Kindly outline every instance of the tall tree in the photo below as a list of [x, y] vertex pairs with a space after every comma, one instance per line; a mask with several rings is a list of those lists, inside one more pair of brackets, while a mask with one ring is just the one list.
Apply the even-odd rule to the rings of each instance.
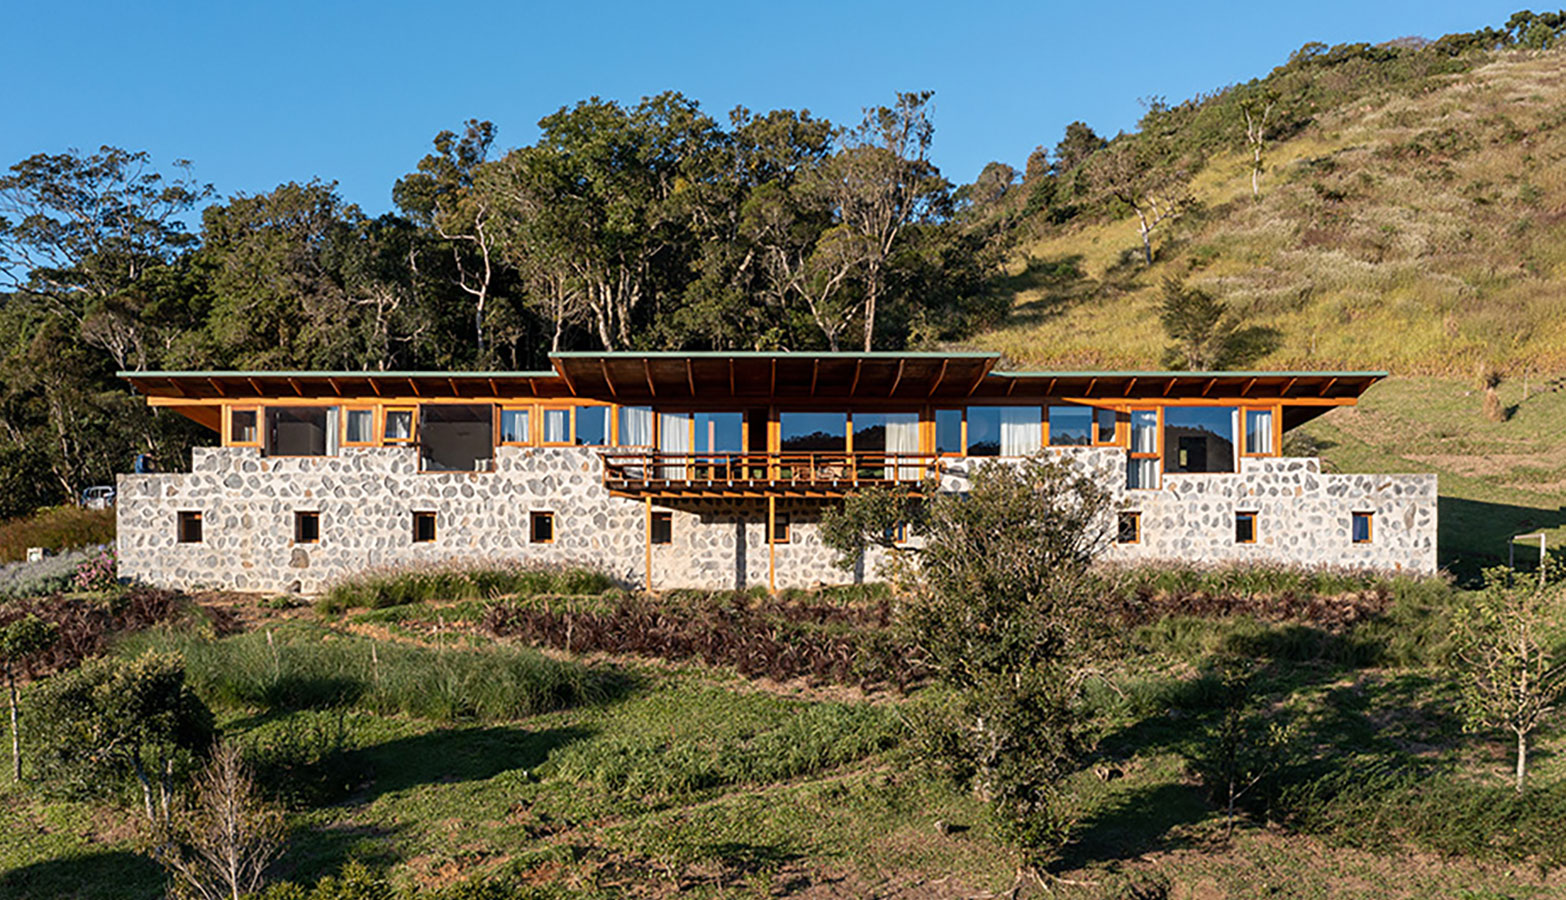
[[497, 267], [499, 237], [492, 192], [479, 189], [476, 184], [496, 135], [492, 122], [469, 119], [461, 136], [449, 130], [440, 132], [434, 140], [435, 152], [418, 162], [417, 171], [399, 180], [393, 187], [394, 202], [414, 220], [434, 230], [445, 243], [451, 255], [455, 286], [471, 299], [476, 357], [482, 361], [486, 355], [485, 322], [487, 308], [500, 276]]
[[1137, 216], [1145, 264], [1151, 267], [1153, 260], [1152, 235], [1160, 226], [1183, 215], [1194, 203], [1189, 190], [1189, 174], [1171, 155], [1162, 141], [1155, 137], [1138, 135], [1121, 137], [1093, 157], [1089, 173], [1091, 182], [1102, 199], [1120, 202]]
[[847, 234], [831, 236], [839, 252], [858, 257], [864, 289], [863, 310], [863, 350], [873, 349], [878, 308], [886, 289], [886, 268], [901, 235], [911, 223], [936, 220], [950, 212], [951, 187], [928, 158], [934, 131], [929, 108], [932, 92], [898, 92], [895, 104], [867, 109], [860, 125], [842, 136], [842, 147], [824, 168], [820, 183]]
[[1251, 183], [1254, 200], [1260, 200], [1259, 183], [1264, 163], [1263, 157], [1269, 126], [1275, 109], [1279, 101], [1278, 92], [1264, 86], [1249, 93], [1239, 101], [1239, 107], [1245, 126], [1245, 139], [1252, 156], [1251, 167]]

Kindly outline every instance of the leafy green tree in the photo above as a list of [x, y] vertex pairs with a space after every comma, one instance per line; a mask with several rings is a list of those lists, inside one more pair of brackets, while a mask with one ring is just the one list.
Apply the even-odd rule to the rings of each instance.
[[36, 725], [32, 733], [40, 748], [34, 759], [44, 785], [68, 795], [100, 796], [115, 790], [131, 777], [140, 788], [145, 815], [154, 826], [168, 823], [177, 776], [211, 747], [214, 731], [211, 713], [185, 682], [184, 664], [177, 655], [149, 652], [133, 660], [99, 658], [39, 684], [29, 706]]
[[1555, 563], [1548, 561], [1539, 576], [1523, 575], [1503, 567], [1486, 570], [1483, 590], [1463, 594], [1452, 616], [1453, 657], [1466, 727], [1471, 730], [1502, 729], [1512, 733], [1516, 742], [1515, 788], [1519, 793], [1525, 788], [1530, 736], [1550, 720], [1566, 692], [1566, 658], [1561, 657], [1562, 616], [1566, 609]]
[[19, 723], [19, 696], [16, 684], [16, 669], [30, 657], [52, 646], [58, 638], [58, 629], [55, 623], [46, 621], [33, 614], [29, 614], [0, 628], [0, 663], [3, 667], [9, 695], [10, 721], [12, 742], [13, 778], [20, 783], [22, 779], [22, 759]]
[[1164, 362], [1166, 366], [1191, 370], [1209, 370], [1222, 368], [1235, 330], [1234, 326], [1228, 318], [1225, 304], [1205, 291], [1187, 286], [1178, 278], [1168, 277], [1163, 282], [1160, 319], [1166, 333], [1174, 343], [1166, 351]]
[[1195, 204], [1189, 189], [1190, 176], [1185, 166], [1175, 159], [1166, 140], [1138, 134], [1119, 138], [1103, 150], [1094, 154], [1088, 172], [1090, 184], [1102, 200], [1121, 204], [1137, 217], [1145, 265], [1151, 266], [1154, 258], [1152, 235], [1160, 227], [1181, 217]]
[[1106, 643], [1101, 595], [1088, 576], [1088, 565], [1107, 544], [1112, 510], [1111, 496], [1094, 476], [1056, 459], [1034, 458], [1016, 464], [988, 463], [973, 471], [966, 493], [925, 491], [923, 500], [871, 490], [847, 498], [841, 511], [829, 511], [823, 522], [823, 538], [847, 565], [856, 563], [868, 545], [890, 543], [892, 526], [901, 521], [913, 532], [905, 598], [896, 626], [919, 659], [952, 693], [949, 702], [918, 723], [920, 744], [991, 805], [1007, 832], [1042, 858], [1061, 847], [1072, 820], [1064, 783], [1080, 762], [1085, 742], [1078, 692]]
[[818, 186], [837, 214], [841, 226], [824, 234], [821, 240], [829, 242], [832, 259], [855, 261], [863, 282], [863, 351], [873, 350], [879, 305], [885, 293], [889, 263], [905, 230], [916, 223], [939, 220], [951, 212], [951, 186], [928, 158], [934, 131], [929, 108], [932, 92], [898, 92], [895, 104], [867, 109], [861, 125], [841, 136], [841, 148], [820, 172]]
[[1257, 790], [1272, 785], [1287, 761], [1298, 731], [1298, 723], [1265, 713], [1255, 691], [1256, 669], [1238, 658], [1220, 660], [1218, 669], [1220, 718], [1210, 727], [1201, 752], [1194, 761], [1194, 769], [1213, 799], [1224, 809], [1226, 837], [1231, 837], [1240, 804]]
[[1061, 141], [1055, 146], [1053, 154], [1054, 160], [1053, 167], [1056, 173], [1064, 174], [1080, 167], [1093, 155], [1107, 146], [1107, 142], [1093, 131], [1085, 122], [1074, 121], [1067, 125]]

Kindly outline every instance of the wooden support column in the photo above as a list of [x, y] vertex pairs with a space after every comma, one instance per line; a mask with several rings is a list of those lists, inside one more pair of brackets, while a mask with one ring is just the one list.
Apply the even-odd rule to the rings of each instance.
[[769, 557], [769, 593], [776, 594], [775, 566], [775, 538], [776, 500], [775, 496], [769, 496], [767, 502], [767, 541]]
[[644, 588], [649, 594], [652, 590], [652, 546], [651, 539], [652, 507], [652, 499], [650, 495], [645, 500], [644, 534], [645, 556], [645, 575]]

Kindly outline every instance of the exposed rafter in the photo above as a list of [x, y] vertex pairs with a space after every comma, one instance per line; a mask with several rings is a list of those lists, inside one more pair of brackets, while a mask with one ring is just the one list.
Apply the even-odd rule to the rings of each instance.
[[949, 366], [949, 360], [942, 360], [940, 368], [926, 397], [933, 397], [944, 380]]
[[651, 374], [650, 362], [644, 358], [643, 365], [644, 376], [650, 395], [656, 397], [656, 391], [653, 378]]
[[890, 397], [894, 395], [904, 375], [906, 360], [899, 360], [895, 377], [891, 388], [887, 396]]
[[600, 369], [606, 385], [612, 397], [618, 398], [617, 391], [611, 377], [606, 359], [600, 359]]

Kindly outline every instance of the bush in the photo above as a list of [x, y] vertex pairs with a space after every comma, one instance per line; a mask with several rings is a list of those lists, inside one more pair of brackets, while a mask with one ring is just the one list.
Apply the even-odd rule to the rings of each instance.
[[74, 590], [81, 592], [108, 592], [118, 588], [117, 563], [115, 552], [110, 549], [104, 549], [97, 554], [78, 564], [72, 583]]
[[60, 639], [50, 648], [29, 658], [24, 668], [31, 677], [49, 671], [62, 671], [80, 665], [84, 660], [102, 653], [115, 635], [143, 630], [156, 624], [171, 622], [190, 613], [193, 605], [179, 593], [152, 589], [139, 589], [100, 598], [61, 596], [11, 600], [0, 603], [0, 627], [33, 614], [57, 627]]
[[614, 588], [613, 580], [601, 572], [578, 567], [545, 567], [505, 561], [478, 563], [454, 562], [374, 570], [350, 577], [333, 585], [316, 605], [323, 614], [335, 614], [354, 608], [382, 608], [436, 600], [494, 599], [510, 595], [530, 596], [541, 594], [597, 594]]
[[509, 720], [601, 700], [623, 687], [622, 677], [576, 663], [550, 659], [530, 649], [494, 645], [481, 649], [441, 649], [345, 637], [317, 627], [292, 626], [212, 640], [170, 633], [149, 634], [131, 644], [178, 652], [184, 656], [193, 687], [212, 703], [281, 710], [361, 708], [384, 714], [398, 713], [440, 720]]
[[114, 543], [116, 531], [115, 509], [88, 509], [72, 506], [45, 508], [25, 517], [0, 524], [0, 561], [24, 561], [28, 547], [42, 547], [55, 554], [70, 549]]
[[642, 655], [674, 660], [697, 659], [711, 666], [732, 666], [744, 677], [802, 678], [868, 687], [885, 683], [904, 691], [925, 673], [909, 656], [905, 647], [888, 635], [893, 610], [889, 597], [873, 603], [855, 605], [824, 602], [804, 592], [760, 599], [743, 592], [674, 591], [659, 600], [641, 595], [618, 595], [587, 603], [549, 598], [494, 604], [485, 614], [480, 626], [491, 634], [573, 652], [599, 652]]

